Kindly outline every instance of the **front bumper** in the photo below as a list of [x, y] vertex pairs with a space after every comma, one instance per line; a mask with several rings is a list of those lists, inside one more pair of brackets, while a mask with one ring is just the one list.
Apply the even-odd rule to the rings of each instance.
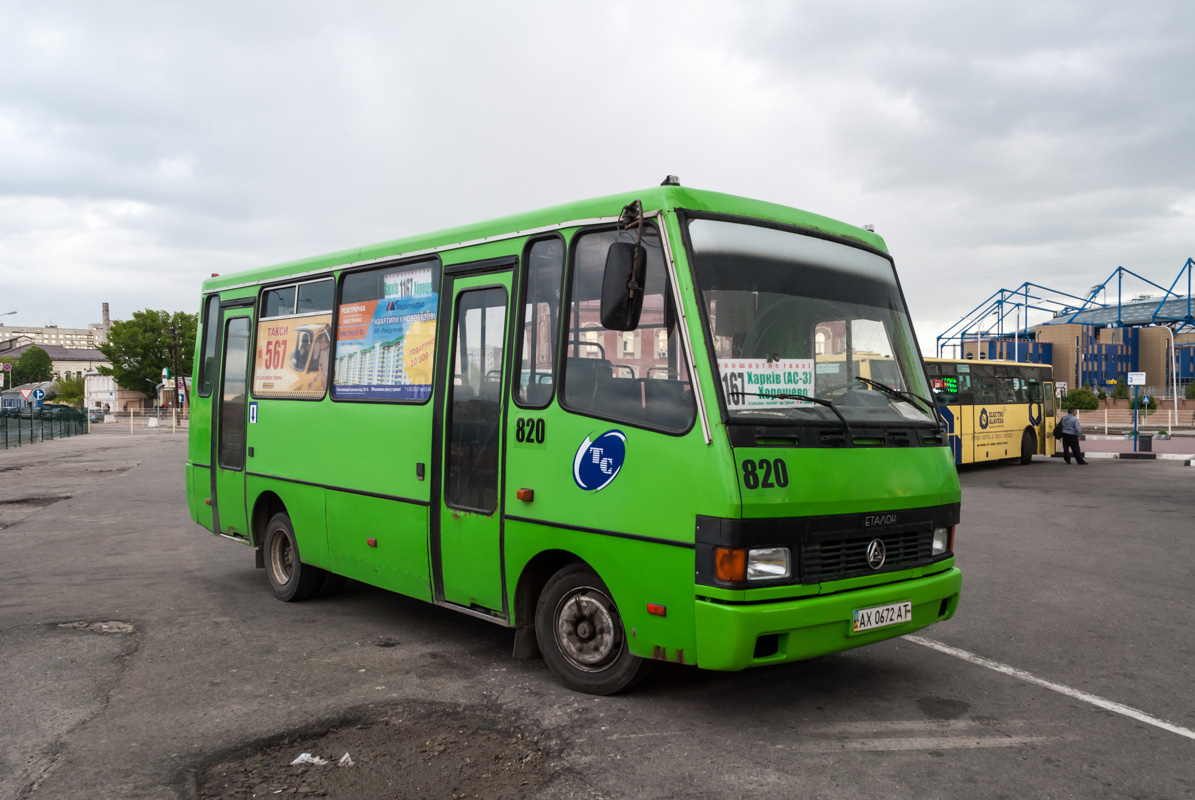
[[[833, 594], [784, 601], [734, 605], [700, 599], [696, 601], [696, 639], [698, 667], [716, 670], [740, 670], [748, 667], [805, 659], [865, 645], [910, 633], [951, 617], [958, 605], [962, 579], [960, 569], [951, 568], [943, 572], [916, 579]], [[853, 611], [905, 600], [912, 602], [912, 619], [908, 622], [858, 634], [851, 634]]]

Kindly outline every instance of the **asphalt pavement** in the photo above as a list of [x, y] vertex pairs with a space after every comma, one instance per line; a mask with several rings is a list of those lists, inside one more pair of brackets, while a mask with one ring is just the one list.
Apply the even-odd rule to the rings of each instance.
[[644, 687], [623, 696], [595, 699], [555, 684], [541, 661], [511, 660], [512, 633], [504, 628], [355, 583], [333, 598], [288, 605], [274, 600], [249, 548], [214, 537], [189, 521], [183, 489], [184, 438], [167, 432], [77, 436], [0, 453], [0, 798], [183, 798], [196, 796], [196, 778], [208, 765], [305, 732], [400, 717], [434, 705], [515, 725], [543, 754], [544, 779], [523, 795], [530, 798], [752, 798], [761, 796], [839, 798], [1178, 798], [1195, 796], [1195, 651], [1188, 628], [1195, 563], [1195, 469], [1174, 461], [1094, 459], [1084, 468], [1056, 460], [963, 469], [964, 503], [955, 546], [964, 575], [963, 599], [955, 619], [904, 639], [797, 664], [725, 674], [663, 664]]

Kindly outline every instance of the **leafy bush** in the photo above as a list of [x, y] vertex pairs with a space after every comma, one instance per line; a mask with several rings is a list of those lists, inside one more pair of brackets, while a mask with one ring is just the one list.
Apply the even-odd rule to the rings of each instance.
[[1062, 400], [1061, 407], [1064, 409], [1074, 408], [1078, 410], [1094, 410], [1099, 408], [1099, 401], [1095, 394], [1087, 389], [1077, 389], [1067, 393]]
[[1112, 393], [1112, 397], [1115, 399], [1127, 399], [1130, 394], [1127, 384], [1124, 379], [1118, 379], [1117, 383]]
[[1195, 381], [1191, 381], [1193, 382], [1187, 384], [1185, 391], [1184, 397], [1187, 399], [1195, 400]]
[[1098, 393], [1098, 400], [1103, 401], [1107, 399], [1107, 394], [1102, 388]]
[[1153, 410], [1157, 409], [1157, 400], [1154, 396], [1149, 396], [1149, 400], [1147, 404], [1145, 394], [1138, 397], [1135, 403], [1130, 403], [1130, 408], [1146, 409]]

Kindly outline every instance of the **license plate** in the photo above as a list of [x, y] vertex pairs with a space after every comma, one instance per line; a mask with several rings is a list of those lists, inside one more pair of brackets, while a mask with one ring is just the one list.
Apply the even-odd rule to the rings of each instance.
[[852, 633], [858, 633], [907, 622], [912, 620], [911, 601], [903, 601], [886, 605], [862, 609], [858, 609], [853, 612]]

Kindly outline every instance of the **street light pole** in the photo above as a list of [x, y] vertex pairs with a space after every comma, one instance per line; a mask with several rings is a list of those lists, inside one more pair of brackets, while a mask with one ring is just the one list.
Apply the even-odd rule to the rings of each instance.
[[[8, 374], [9, 370], [3, 370], [5, 378], [4, 385], [6, 391], [8, 387]], [[0, 313], [0, 317], [5, 316], [14, 315], [18, 313], [17, 311], [6, 312]]]
[[1175, 342], [1173, 329], [1166, 325], [1171, 341], [1170, 353], [1171, 351], [1172, 383], [1174, 395], [1173, 399], [1174, 409], [1174, 419], [1171, 427], [1177, 427], [1178, 421], [1178, 390]]

